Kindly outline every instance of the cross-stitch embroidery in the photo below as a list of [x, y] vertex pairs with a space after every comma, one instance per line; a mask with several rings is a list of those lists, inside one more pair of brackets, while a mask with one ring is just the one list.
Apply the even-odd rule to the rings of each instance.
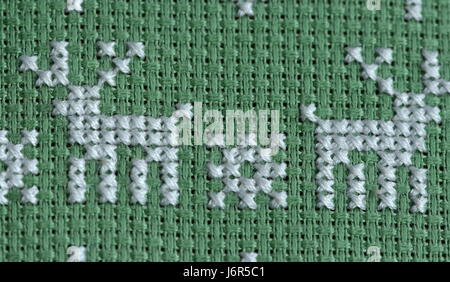
[[100, 113], [100, 91], [105, 84], [115, 87], [115, 78], [117, 74], [122, 73], [126, 74], [130, 73], [129, 64], [134, 55], [142, 60], [145, 56], [143, 42], [128, 42], [128, 51], [125, 58], [117, 58], [114, 50], [115, 42], [98, 42], [100, 56], [107, 56], [113, 58], [114, 70], [98, 71], [99, 78], [97, 84], [92, 86], [81, 86], [71, 85], [67, 78], [69, 72], [68, 63], [69, 54], [66, 48], [69, 42], [51, 42], [52, 49], [51, 56], [53, 63], [50, 71], [38, 70], [36, 56], [22, 56], [20, 70], [24, 71], [31, 70], [38, 74], [36, 86], [46, 85], [52, 87], [61, 84], [67, 86], [70, 92], [67, 100], [58, 100], [54, 102], [55, 114], [66, 116], [69, 121], [69, 128], [70, 142], [84, 146], [87, 154], [82, 158], [70, 157], [69, 180], [69, 201], [73, 203], [84, 203], [87, 188], [85, 177], [85, 161], [94, 160], [101, 162], [100, 173], [101, 181], [98, 188], [101, 202], [115, 203], [117, 199], [117, 183], [116, 178], [117, 160], [116, 149], [119, 144], [144, 146], [147, 153], [146, 159], [137, 159], [132, 161], [131, 179], [132, 183], [130, 189], [133, 203], [145, 204], [147, 199], [148, 187], [146, 179], [148, 171], [147, 166], [148, 162], [157, 162], [162, 164], [161, 177], [164, 182], [160, 188], [162, 205], [173, 205], [177, 204], [179, 194], [178, 179], [178, 156], [176, 123], [180, 117], [191, 118], [190, 105], [183, 105], [169, 117], [159, 118], [140, 116], [107, 116]]
[[351, 165], [348, 157], [349, 151], [375, 151], [380, 158], [378, 165], [379, 174], [378, 181], [380, 188], [377, 193], [380, 199], [379, 209], [396, 209], [396, 169], [400, 166], [407, 166], [411, 174], [410, 183], [412, 187], [410, 194], [412, 203], [411, 211], [424, 213], [426, 209], [427, 197], [426, 184], [426, 169], [413, 167], [411, 159], [412, 155], [415, 151], [426, 152], [425, 142], [426, 134], [425, 126], [432, 121], [439, 123], [441, 121], [439, 108], [426, 105], [424, 99], [427, 94], [439, 95], [449, 92], [450, 82], [440, 78], [437, 51], [423, 50], [423, 56], [425, 60], [422, 66], [423, 72], [424, 90], [422, 94], [402, 93], [394, 89], [393, 77], [385, 79], [377, 76], [377, 71], [381, 63], [391, 64], [393, 60], [391, 49], [381, 48], [376, 49], [378, 56], [373, 64], [364, 63], [361, 47], [347, 47], [347, 53], [346, 62], [357, 62], [362, 66], [362, 78], [377, 81], [380, 93], [386, 93], [394, 97], [394, 116], [392, 121], [370, 120], [323, 120], [315, 115], [316, 106], [312, 104], [307, 106], [302, 105], [302, 115], [304, 119], [317, 123], [316, 134], [317, 145], [316, 150], [318, 156], [316, 161], [318, 172], [316, 176], [317, 187], [318, 206], [334, 210], [334, 179], [333, 170], [336, 165], [342, 163], [346, 165], [349, 170], [348, 183], [349, 208], [356, 208], [365, 209], [365, 177], [363, 172], [364, 164]]

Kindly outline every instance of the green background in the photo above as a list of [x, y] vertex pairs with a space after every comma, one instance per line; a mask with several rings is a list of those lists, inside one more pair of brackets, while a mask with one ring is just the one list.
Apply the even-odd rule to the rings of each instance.
[[[35, 205], [20, 203], [20, 190], [13, 188], [9, 194], [10, 204], [0, 207], [0, 261], [66, 261], [68, 246], [86, 246], [88, 261], [239, 261], [241, 252], [258, 252], [258, 261], [366, 261], [368, 246], [379, 246], [383, 261], [447, 261], [450, 249], [449, 183], [450, 169], [450, 97], [427, 97], [427, 104], [440, 106], [443, 123], [427, 125], [427, 152], [414, 154], [414, 165], [427, 169], [429, 201], [426, 214], [410, 214], [408, 174], [406, 169], [398, 169], [397, 189], [398, 193], [398, 211], [377, 211], [377, 157], [375, 153], [351, 153], [353, 163], [365, 162], [367, 182], [367, 211], [348, 210], [345, 193], [347, 171], [340, 165], [336, 171], [336, 211], [315, 208], [315, 124], [300, 121], [299, 105], [315, 102], [321, 118], [378, 119], [389, 120], [393, 117], [391, 96], [377, 94], [375, 82], [360, 79], [360, 67], [356, 64], [344, 64], [345, 46], [363, 46], [365, 60], [372, 62], [376, 46], [394, 48], [394, 65], [383, 65], [379, 72], [383, 77], [394, 76], [397, 90], [419, 93], [423, 88], [421, 78], [421, 49], [438, 49], [440, 53], [441, 77], [450, 80], [450, 12], [450, 2], [443, 0], [423, 1], [423, 21], [405, 20], [404, 1], [382, 0], [380, 11], [368, 11], [365, 0], [272, 0], [254, 3], [255, 17], [236, 18], [236, 5], [230, 1], [179, 0], [175, 1], [101, 0], [84, 0], [82, 12], [66, 12], [66, 0], [0, 0], [0, 129], [8, 130], [11, 142], [19, 142], [22, 129], [37, 129], [40, 134], [37, 148], [26, 146], [25, 155], [39, 159], [39, 176], [26, 176], [26, 184], [39, 186], [39, 203]], [[274, 183], [274, 190], [288, 192], [288, 208], [271, 210], [267, 195], [257, 195], [257, 210], [240, 210], [236, 196], [228, 194], [225, 210], [207, 209], [208, 191], [220, 191], [222, 182], [208, 179], [205, 165], [210, 160], [218, 164], [221, 159], [220, 149], [203, 146], [183, 146], [180, 151], [180, 204], [175, 207], [160, 207], [159, 202], [159, 167], [151, 163], [149, 202], [144, 206], [131, 204], [128, 193], [130, 160], [143, 154], [142, 148], [118, 146], [118, 174], [119, 196], [116, 205], [98, 203], [95, 188], [99, 181], [97, 163], [89, 162], [87, 167], [89, 188], [86, 205], [67, 203], [68, 158], [82, 155], [83, 149], [68, 143], [67, 119], [52, 114], [52, 100], [65, 98], [69, 92], [63, 86], [35, 88], [36, 74], [19, 72], [20, 55], [37, 55], [39, 68], [48, 69], [51, 40], [69, 40], [70, 82], [76, 85], [94, 85], [97, 80], [96, 70], [110, 67], [108, 59], [97, 57], [96, 41], [116, 41], [119, 57], [124, 55], [127, 41], [145, 42], [146, 57], [144, 61], [132, 59], [130, 76], [118, 75], [116, 88], [103, 87], [101, 109], [104, 114], [143, 114], [156, 117], [171, 114], [176, 103], [202, 101], [204, 109], [268, 109], [281, 111], [281, 132], [286, 135], [287, 150], [276, 155], [276, 161], [288, 163], [287, 177]], [[250, 174], [251, 168], [244, 165], [243, 174]]]

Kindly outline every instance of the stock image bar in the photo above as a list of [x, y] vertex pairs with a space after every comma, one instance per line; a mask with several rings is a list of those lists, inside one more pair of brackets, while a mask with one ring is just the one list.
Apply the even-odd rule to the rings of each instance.
[[71, 268], [103, 262], [120, 262], [120, 267], [145, 267], [181, 280], [260, 279], [277, 276], [276, 271], [294, 271], [308, 263], [339, 263], [448, 262], [450, 253], [450, 0], [27, 0], [0, 0], [0, 262], [59, 263]]

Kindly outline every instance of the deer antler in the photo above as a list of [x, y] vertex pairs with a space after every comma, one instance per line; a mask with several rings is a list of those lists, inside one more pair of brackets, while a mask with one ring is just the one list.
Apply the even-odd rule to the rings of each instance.
[[54, 87], [59, 84], [68, 85], [69, 83], [67, 76], [69, 74], [68, 59], [69, 54], [66, 48], [69, 42], [63, 41], [51, 41], [52, 50], [50, 56], [53, 62], [53, 63], [49, 70], [43, 70], [39, 69], [36, 62], [37, 62], [38, 56], [21, 56], [20, 59], [22, 63], [19, 69], [22, 71], [26, 71], [30, 70], [34, 72], [38, 75], [38, 79], [36, 81], [36, 86], [40, 86], [44, 84], [50, 87]]
[[105, 82], [111, 86], [115, 86], [115, 78], [118, 72], [125, 73], [130, 73], [129, 63], [130, 63], [132, 57], [136, 56], [142, 59], [145, 57], [144, 48], [144, 44], [141, 42], [127, 42], [128, 50], [126, 54], [126, 58], [122, 59], [116, 57], [116, 54], [114, 50], [115, 42], [98, 42], [97, 45], [100, 49], [98, 53], [101, 56], [107, 56], [113, 58], [112, 61], [114, 65], [114, 70], [100, 71], [97, 72], [100, 77], [97, 85], [101, 87]]
[[[38, 75], [38, 79], [36, 81], [36, 86], [46, 85], [53, 88], [59, 84], [66, 85], [71, 85], [67, 77], [69, 73], [68, 59], [69, 55], [67, 48], [69, 43], [65, 41], [52, 41], [51, 44], [52, 48], [50, 56], [53, 63], [50, 68], [50, 70], [45, 70], [39, 69], [37, 63], [38, 57], [24, 55], [20, 57], [21, 62], [20, 71], [33, 71]], [[115, 42], [98, 42], [97, 44], [100, 49], [98, 53], [101, 56], [107, 56], [113, 58], [112, 61], [114, 65], [114, 69], [105, 71], [101, 70], [97, 72], [100, 78], [97, 85], [101, 87], [105, 82], [111, 86], [115, 86], [115, 78], [118, 73], [130, 73], [129, 64], [132, 57], [136, 56], [142, 59], [145, 57], [144, 48], [144, 44], [141, 42], [127, 42], [128, 50], [126, 54], [126, 58], [117, 58], [114, 50]]]

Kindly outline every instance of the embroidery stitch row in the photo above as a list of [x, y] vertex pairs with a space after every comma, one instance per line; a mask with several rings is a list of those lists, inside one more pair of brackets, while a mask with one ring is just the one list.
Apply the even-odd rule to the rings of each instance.
[[31, 144], [32, 146], [36, 146], [38, 141], [37, 138], [38, 132], [34, 130], [30, 131], [24, 130], [22, 133], [22, 141], [18, 144], [14, 144], [9, 141], [7, 137], [7, 131], [0, 131], [0, 161], [6, 165], [6, 171], [0, 172], [0, 204], [4, 205], [8, 203], [6, 196], [11, 188], [21, 188], [22, 197], [21, 201], [27, 203], [36, 204], [38, 200], [37, 196], [39, 189], [35, 186], [26, 189], [23, 179], [25, 176], [29, 174], [37, 175], [39, 171], [38, 166], [38, 160], [26, 158], [23, 153], [24, 145]]

